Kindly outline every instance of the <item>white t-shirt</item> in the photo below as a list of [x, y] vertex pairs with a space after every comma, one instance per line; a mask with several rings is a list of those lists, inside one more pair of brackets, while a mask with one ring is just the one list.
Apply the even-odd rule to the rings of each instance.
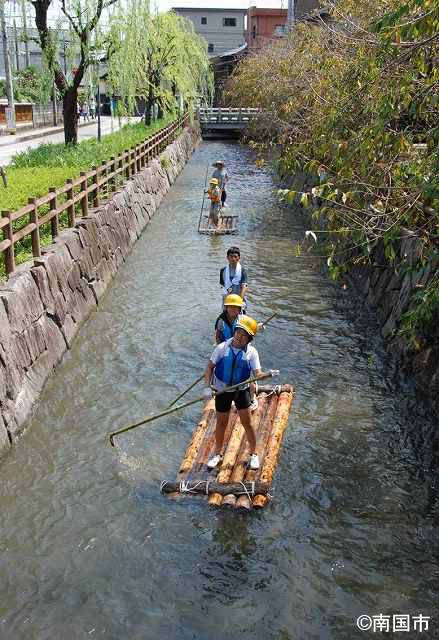
[[[252, 373], [261, 368], [258, 352], [257, 352], [256, 348], [249, 344], [244, 354], [243, 358], [249, 363]], [[227, 350], [233, 339], [232, 337], [226, 341], [217, 345], [212, 354], [210, 360], [215, 366], [221, 358], [225, 356]], [[218, 392], [229, 385], [220, 380], [214, 375], [213, 378], [213, 386]], [[230, 346], [236, 355], [240, 350]]]

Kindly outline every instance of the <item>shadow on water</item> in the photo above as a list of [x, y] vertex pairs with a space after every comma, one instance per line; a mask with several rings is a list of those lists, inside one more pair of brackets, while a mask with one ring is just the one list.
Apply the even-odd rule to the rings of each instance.
[[[304, 233], [300, 215], [277, 205], [270, 176], [252, 164], [249, 152], [235, 143], [204, 143], [195, 153], [115, 279], [96, 313], [92, 315], [46, 388], [29, 430], [0, 468], [1, 539], [0, 634], [1, 640], [40, 640], [94, 638], [142, 640], [159, 638], [204, 639], [349, 640], [366, 637], [355, 625], [358, 615], [435, 614], [438, 595], [437, 493], [434, 476], [428, 470], [421, 436], [428, 419], [416, 410], [412, 391], [395, 386], [392, 371], [369, 321], [354, 308], [351, 298], [322, 276], [317, 258], [295, 259], [294, 244]], [[250, 275], [250, 312], [260, 319], [276, 311], [278, 316], [256, 342], [264, 368], [280, 368], [283, 381], [295, 384], [297, 395], [275, 478], [272, 503], [262, 512], [247, 514], [209, 509], [203, 499], [169, 499], [159, 494], [160, 481], [174, 477], [200, 409], [196, 406], [118, 438], [116, 450], [108, 446], [107, 433], [161, 409], [202, 372], [212, 346], [213, 323], [220, 310], [219, 271], [229, 244], [238, 242]], [[238, 237], [200, 237], [196, 232], [206, 165], [223, 157], [230, 169], [229, 207], [240, 216]], [[424, 637], [437, 638], [437, 628]]]

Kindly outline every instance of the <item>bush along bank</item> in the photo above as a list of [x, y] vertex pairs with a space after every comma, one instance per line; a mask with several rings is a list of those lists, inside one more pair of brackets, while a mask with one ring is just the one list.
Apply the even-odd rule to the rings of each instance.
[[23, 431], [46, 380], [71, 345], [81, 325], [96, 307], [113, 277], [189, 158], [199, 139], [199, 131], [186, 128], [176, 141], [169, 145], [158, 158], [151, 160], [148, 165], [129, 179], [125, 186], [108, 201], [77, 220], [75, 226], [62, 232], [40, 257], [23, 265], [0, 288], [0, 455], [7, 452]]
[[304, 172], [308, 177], [305, 185], [283, 191], [282, 196], [291, 202], [299, 200], [304, 208], [314, 205], [310, 227], [318, 241], [319, 253], [325, 253], [330, 274], [335, 279], [353, 278], [366, 300], [376, 308], [388, 346], [413, 374], [439, 413], [439, 364], [438, 351], [439, 287], [438, 268], [439, 246], [439, 103], [437, 92], [439, 77], [439, 6], [435, 0], [357, 0], [341, 0], [334, 7], [314, 21], [297, 25], [292, 36], [242, 63], [229, 86], [230, 100], [262, 109], [262, 115], [253, 125], [252, 136], [255, 147], [266, 153], [273, 146], [281, 150], [277, 169], [285, 179]]

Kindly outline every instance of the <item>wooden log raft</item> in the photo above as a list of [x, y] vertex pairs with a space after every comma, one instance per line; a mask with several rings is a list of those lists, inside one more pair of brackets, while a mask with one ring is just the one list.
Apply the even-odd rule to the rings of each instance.
[[224, 439], [222, 463], [214, 470], [207, 469], [207, 461], [214, 454], [215, 444], [216, 418], [213, 399], [204, 405], [202, 417], [195, 429], [182, 461], [175, 482], [162, 482], [162, 489], [165, 493], [182, 495], [195, 494], [207, 495], [209, 504], [216, 506], [227, 505], [247, 509], [263, 507], [269, 500], [269, 490], [276, 465], [294, 394], [293, 389], [290, 385], [261, 385], [258, 390], [259, 405], [257, 410], [251, 414], [257, 437], [257, 451], [261, 463], [260, 470], [252, 471], [247, 467], [250, 454], [248, 442], [236, 409], [233, 405]]
[[203, 216], [203, 225], [199, 229], [199, 233], [204, 234], [220, 235], [229, 234], [234, 234], [238, 232], [238, 229], [236, 223], [238, 216], [237, 215], [222, 213], [224, 214], [220, 214], [218, 224], [216, 228], [208, 226], [208, 215]]

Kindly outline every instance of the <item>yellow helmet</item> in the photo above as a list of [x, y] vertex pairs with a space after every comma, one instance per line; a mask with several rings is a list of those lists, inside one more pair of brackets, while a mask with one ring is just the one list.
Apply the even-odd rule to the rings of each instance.
[[241, 328], [252, 337], [256, 335], [258, 328], [258, 324], [256, 320], [246, 315], [242, 315], [244, 316], [240, 316], [235, 328]]
[[219, 184], [219, 180], [217, 178], [213, 178], [210, 180], [210, 184], [215, 185], [215, 186]]
[[225, 297], [223, 304], [225, 306], [233, 306], [242, 307], [244, 303], [243, 299], [238, 295], [236, 294], [230, 294]]

